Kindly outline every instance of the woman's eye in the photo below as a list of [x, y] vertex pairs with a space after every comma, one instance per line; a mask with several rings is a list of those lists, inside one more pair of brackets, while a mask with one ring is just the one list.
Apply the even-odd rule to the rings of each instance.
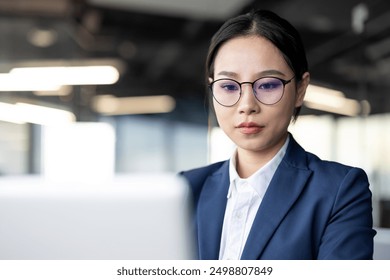
[[269, 89], [268, 90], [273, 88], [276, 86], [274, 84], [270, 83], [265, 83], [261, 85], [260, 88], [261, 89], [267, 89], [265, 90]]
[[280, 82], [276, 81], [272, 82], [261, 83], [257, 88], [260, 90], [263, 90], [270, 91], [280, 88], [281, 84]]
[[221, 88], [225, 90], [226, 91], [232, 92], [233, 91], [238, 91], [239, 89], [239, 87], [237, 85], [233, 84], [225, 84], [221, 85]]

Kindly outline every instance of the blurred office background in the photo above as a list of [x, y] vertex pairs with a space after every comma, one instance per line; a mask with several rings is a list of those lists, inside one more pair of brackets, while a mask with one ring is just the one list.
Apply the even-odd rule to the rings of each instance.
[[308, 150], [323, 158], [361, 167], [368, 173], [374, 198], [374, 213], [375, 227], [390, 227], [390, 4], [388, 0], [327, 0], [90, 0], [0, 0], [0, 175], [4, 177], [32, 175], [61, 180], [72, 178], [99, 180], [118, 174], [138, 172], [174, 172], [207, 164], [230, 156], [232, 145], [217, 128], [213, 119], [209, 117], [203, 74], [204, 62], [210, 38], [225, 19], [253, 8], [271, 9], [292, 22], [301, 33], [306, 47], [312, 78], [301, 117], [290, 129], [298, 141]]

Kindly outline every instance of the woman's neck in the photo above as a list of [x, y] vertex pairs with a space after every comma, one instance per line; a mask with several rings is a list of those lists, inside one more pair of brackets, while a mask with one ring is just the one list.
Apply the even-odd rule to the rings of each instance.
[[284, 144], [287, 138], [286, 138], [270, 149], [259, 151], [253, 151], [242, 149], [238, 147], [236, 155], [236, 168], [237, 172], [241, 178], [248, 178], [258, 170], [267, 164], [280, 150]]
[[238, 151], [236, 155], [236, 166], [237, 172], [241, 178], [248, 178], [258, 170], [265, 165], [271, 160], [273, 156], [269, 156], [265, 157], [266, 156], [260, 156], [250, 152], [244, 151]]

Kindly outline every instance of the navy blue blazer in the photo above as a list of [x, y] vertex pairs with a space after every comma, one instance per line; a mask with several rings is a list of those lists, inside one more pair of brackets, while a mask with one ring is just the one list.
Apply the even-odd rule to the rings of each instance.
[[[273, 260], [306, 259], [373, 259], [373, 239], [375, 232], [372, 227], [372, 206], [371, 195], [367, 176], [362, 169], [342, 165], [338, 163], [320, 160], [317, 156], [305, 151], [291, 136], [285, 156], [278, 167], [259, 208], [242, 254], [242, 259], [269, 259]], [[180, 173], [188, 180], [193, 192], [196, 230], [199, 259], [218, 259], [219, 255], [221, 235], [229, 185], [229, 161], [224, 161], [200, 168], [187, 171]]]

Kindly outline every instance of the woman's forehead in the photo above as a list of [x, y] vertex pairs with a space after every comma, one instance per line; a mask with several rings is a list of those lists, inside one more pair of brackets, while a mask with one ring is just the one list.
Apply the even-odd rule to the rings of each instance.
[[229, 72], [234, 74], [232, 75], [238, 74], [244, 71], [258, 72], [273, 71], [277, 71], [284, 73], [289, 70], [288, 66], [281, 51], [273, 44], [268, 40], [263, 37], [257, 36], [243, 36], [231, 39], [225, 42], [219, 49], [214, 62], [214, 74], [217, 74], [221, 72]]

